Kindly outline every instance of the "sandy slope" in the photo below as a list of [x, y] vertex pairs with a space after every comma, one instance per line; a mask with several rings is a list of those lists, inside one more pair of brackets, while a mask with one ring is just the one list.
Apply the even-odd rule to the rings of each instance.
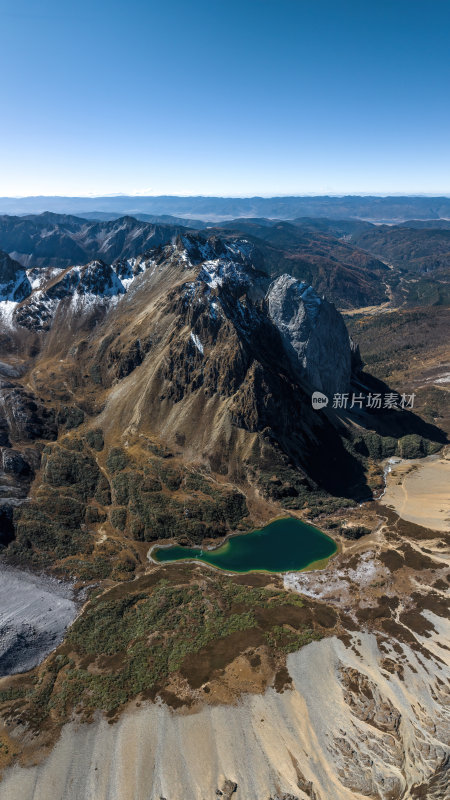
[[[104, 718], [90, 725], [67, 724], [52, 754], [38, 766], [24, 768], [16, 766], [7, 772], [0, 787], [0, 800], [161, 800], [212, 800], [226, 777], [237, 782], [236, 800], [266, 800], [278, 794], [291, 793], [294, 797], [324, 800], [353, 800], [371, 795], [384, 799], [409, 797], [408, 786], [428, 781], [436, 773], [439, 792], [440, 770], [445, 757], [445, 725], [440, 687], [446, 670], [442, 664], [429, 666], [404, 644], [404, 657], [392, 651], [390, 657], [403, 662], [404, 676], [379, 669], [387, 651], [380, 652], [374, 634], [358, 634], [353, 649], [335, 638], [314, 642], [288, 658], [288, 666], [296, 687], [281, 694], [269, 689], [264, 695], [248, 696], [236, 707], [225, 706], [205, 707], [198, 713], [171, 712], [166, 706], [147, 705], [123, 715], [118, 723], [110, 726]], [[445, 794], [429, 792], [427, 798], [443, 798]]]
[[380, 501], [384, 505], [394, 508], [399, 515], [406, 520], [435, 530], [446, 531], [450, 530], [450, 452], [447, 457], [439, 455], [422, 459], [404, 460], [392, 465], [387, 477], [386, 491]]

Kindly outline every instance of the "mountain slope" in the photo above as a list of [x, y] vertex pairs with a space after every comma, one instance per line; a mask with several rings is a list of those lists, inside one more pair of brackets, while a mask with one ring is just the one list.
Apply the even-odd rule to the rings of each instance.
[[[24, 479], [20, 475], [20, 458], [28, 469], [28, 485], [42, 465], [33, 487], [33, 503], [17, 506], [9, 538], [13, 558], [47, 566], [50, 558], [61, 570], [78, 571], [73, 559], [84, 554], [83, 573], [96, 574], [97, 545], [90, 551], [90, 536], [106, 525], [112, 539], [143, 541], [181, 532], [195, 543], [206, 536], [217, 537], [241, 522], [247, 513], [244, 495], [284, 499], [301, 508], [312, 491], [319, 497], [327, 489], [367, 493], [362, 464], [345, 448], [336, 424], [311, 409], [310, 392], [333, 375], [333, 389], [347, 390], [350, 380], [351, 343], [339, 313], [315, 293], [296, 283], [295, 312], [290, 329], [305, 341], [304, 349], [288, 349], [273, 292], [280, 306], [280, 291], [256, 265], [262, 258], [249, 240], [184, 235], [171, 244], [136, 259], [116, 263], [114, 269], [100, 261], [61, 271], [14, 306], [4, 326], [3, 339], [14, 355], [22, 351], [24, 358], [14, 380], [0, 387], [0, 401], [5, 411], [4, 445], [17, 455], [13, 472], [17, 498], [23, 498]], [[182, 508], [178, 487], [190, 484], [187, 469], [194, 465], [226, 482], [201, 500], [190, 497], [191, 519], [180, 527]], [[28, 428], [41, 440], [34, 463], [27, 452]], [[173, 479], [162, 478], [165, 450], [174, 458]], [[321, 442], [329, 450], [328, 467], [324, 470], [317, 445]], [[155, 448], [154, 464], [149, 468], [147, 448]], [[44, 444], [55, 437], [55, 425], [59, 430], [58, 445]], [[11, 528], [11, 504], [3, 512]], [[315, 364], [315, 353], [321, 351], [321, 364]], [[153, 490], [149, 497], [147, 488], [150, 477]], [[93, 443], [101, 442], [99, 455]]]
[[411, 225], [406, 226], [374, 226], [369, 230], [362, 231], [352, 234], [351, 239], [358, 247], [380, 256], [396, 266], [414, 273], [428, 273], [445, 267], [448, 271], [450, 267], [450, 229], [442, 227], [438, 228], [422, 227], [416, 228]]
[[[361, 369], [344, 324], [336, 309], [309, 287], [286, 275], [273, 282], [259, 267], [264, 259], [249, 239], [184, 234], [173, 243], [111, 266], [99, 261], [61, 271], [10, 309], [3, 335], [12, 353], [25, 355], [16, 383], [0, 388], [0, 400], [6, 410], [5, 446], [15, 449], [29, 463], [24, 447], [24, 423], [17, 434], [16, 421], [27, 407], [30, 390], [34, 393], [38, 430], [59, 428], [58, 445], [40, 443], [41, 470], [33, 485], [33, 502], [15, 512], [16, 535], [10, 549], [16, 559], [47, 565], [52, 558], [59, 570], [77, 571], [74, 560], [83, 553], [83, 574], [94, 574], [98, 568], [98, 546], [90, 547], [90, 537], [105, 529], [120, 550], [133, 542], [178, 535], [193, 543], [216, 537], [245, 522], [248, 501], [258, 508], [274, 501], [296, 509], [345, 506], [369, 494], [368, 474], [374, 487], [380, 480], [380, 471], [368, 463], [367, 431], [375, 431], [375, 450], [396, 452], [396, 439], [412, 430], [424, 451], [443, 439], [439, 431], [404, 412], [338, 414], [331, 409], [318, 413], [311, 406], [311, 391], [348, 392], [352, 380], [359, 380], [351, 366]], [[219, 483], [216, 491], [199, 501], [188, 493], [189, 469], [205, 471]], [[367, 375], [357, 391], [381, 391]], [[163, 464], [166, 451], [175, 462], [168, 479]], [[191, 508], [189, 520], [181, 524], [186, 494]], [[35, 464], [29, 468], [30, 481], [35, 474]], [[155, 451], [151, 466], [147, 452]]]
[[[446, 613], [444, 534], [401, 521], [388, 507], [361, 502], [383, 486], [383, 456], [435, 453], [446, 436], [409, 410], [312, 409], [312, 389], [363, 394], [390, 390], [387, 385], [363, 372], [340, 313], [312, 288], [286, 274], [274, 279], [264, 271], [265, 258], [250, 236], [182, 234], [168, 244], [110, 264], [96, 258], [83, 266], [27, 270], [28, 296], [7, 301], [9, 314], [0, 323], [0, 512], [2, 560], [75, 581], [80, 613], [44, 662], [27, 673], [0, 677], [0, 794], [8, 799], [46, 793], [48, 785], [61, 787], [60, 797], [88, 800], [93, 791], [110, 800], [118, 791], [177, 798], [192, 797], [222, 796], [248, 798], [299, 798], [427, 796], [439, 800], [448, 766], [443, 685], [446, 653], [441, 644]], [[148, 558], [154, 541], [214, 547], [230, 533], [255, 529], [285, 514], [313, 521], [339, 542], [339, 551], [326, 568], [296, 574], [226, 574], [197, 562], [159, 566]], [[6, 670], [13, 673], [26, 651], [28, 666], [51, 648], [32, 631], [8, 617]], [[128, 758], [111, 766], [106, 754], [124, 745], [134, 741], [143, 772]], [[207, 756], [183, 767], [186, 741]], [[5, 257], [5, 282], [25, 271]], [[371, 329], [364, 333], [364, 344], [377, 340]]]

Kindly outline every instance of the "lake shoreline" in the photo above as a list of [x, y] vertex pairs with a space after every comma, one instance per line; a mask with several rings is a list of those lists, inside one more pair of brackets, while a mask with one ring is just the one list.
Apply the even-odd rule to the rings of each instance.
[[230, 575], [255, 573], [270, 574], [281, 574], [292, 571], [301, 572], [308, 570], [325, 568], [330, 560], [340, 552], [341, 546], [333, 537], [313, 524], [293, 515], [284, 516], [280, 515], [271, 520], [264, 526], [243, 533], [239, 531], [228, 533], [218, 545], [212, 545], [201, 548], [187, 548], [212, 553], [216, 553], [226, 546], [234, 537], [244, 537], [264, 531], [278, 522], [293, 520], [300, 525], [309, 527], [334, 544], [335, 550], [327, 556], [311, 560], [308, 564], [299, 568], [274, 569], [264, 568], [239, 569], [234, 570], [229, 567], [223, 567], [198, 557], [187, 556], [165, 561], [158, 561], [152, 554], [157, 550], [167, 550], [177, 547], [181, 547], [175, 540], [164, 544], [154, 543], [148, 552], [147, 557], [150, 563], [159, 566], [166, 564], [182, 562], [187, 563], [203, 564]]

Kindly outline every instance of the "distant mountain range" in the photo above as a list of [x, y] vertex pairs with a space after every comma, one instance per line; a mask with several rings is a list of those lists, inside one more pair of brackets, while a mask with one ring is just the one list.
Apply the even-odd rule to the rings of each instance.
[[[293, 223], [260, 219], [238, 219], [213, 227], [209, 225], [206, 232], [232, 241], [245, 235], [257, 251], [260, 268], [269, 275], [276, 277], [288, 272], [298, 279], [311, 284], [318, 293], [325, 296], [343, 309], [386, 302], [386, 282], [390, 271], [382, 261], [347, 241], [352, 234], [362, 234], [376, 228], [368, 223], [351, 222], [329, 223], [325, 220], [299, 220]], [[59, 215], [47, 212], [39, 215], [0, 216], [0, 248], [23, 267], [34, 273], [28, 277], [34, 283], [38, 278], [34, 271], [44, 268], [63, 269], [74, 266], [82, 266], [93, 260], [101, 260], [109, 265], [124, 259], [134, 259], [152, 249], [169, 243], [189, 229], [180, 225], [171, 225], [142, 221], [129, 216], [111, 220], [88, 220], [69, 215]], [[12, 290], [8, 283], [8, 297]]]
[[124, 196], [106, 197], [82, 197], [42, 196], [18, 198], [0, 197], [0, 213], [21, 215], [46, 211], [84, 216], [100, 212], [116, 215], [137, 215], [146, 214], [160, 217], [165, 215], [200, 220], [217, 221], [241, 217], [262, 217], [278, 219], [293, 219], [301, 216], [364, 219], [381, 222], [396, 222], [412, 219], [432, 220], [437, 219], [450, 219], [450, 197], [402, 196], [293, 196], [266, 198], [262, 197], [240, 198], [194, 196], [190, 197], [168, 196]]
[[[38, 215], [0, 216], [0, 248], [29, 272], [28, 279], [34, 284], [38, 279], [38, 270], [61, 270], [99, 260], [110, 266], [121, 260], [135, 259], [150, 250], [170, 243], [193, 228], [202, 227], [204, 233], [232, 241], [243, 236], [254, 246], [260, 269], [274, 278], [285, 273], [309, 284], [321, 295], [336, 303], [342, 310], [383, 303], [390, 297], [401, 305], [444, 304], [448, 302], [450, 259], [450, 231], [445, 220], [429, 222], [411, 220], [399, 225], [374, 224], [363, 220], [302, 217], [289, 221], [260, 218], [239, 218], [214, 224], [195, 222], [182, 218], [146, 215], [119, 217], [98, 211], [95, 220], [46, 212]], [[14, 288], [9, 285], [3, 293], [9, 295]]]
[[51, 213], [44, 213], [39, 215], [19, 216], [0, 216], [0, 248], [26, 267], [54, 267], [63, 268], [74, 265], [82, 265], [94, 259], [102, 259], [109, 263], [124, 257], [134, 257], [153, 247], [165, 244], [186, 229], [179, 225], [165, 225], [143, 222], [131, 217], [124, 217], [109, 221], [98, 221], [88, 220], [69, 215], [59, 215]]

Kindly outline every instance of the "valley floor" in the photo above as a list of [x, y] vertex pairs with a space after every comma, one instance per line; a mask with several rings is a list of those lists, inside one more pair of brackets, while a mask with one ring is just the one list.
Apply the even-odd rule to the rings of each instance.
[[395, 510], [403, 519], [437, 531], [450, 531], [450, 450], [445, 453], [422, 459], [404, 460], [398, 460], [389, 465], [389, 470], [386, 476], [386, 489], [380, 501], [384, 505]]

